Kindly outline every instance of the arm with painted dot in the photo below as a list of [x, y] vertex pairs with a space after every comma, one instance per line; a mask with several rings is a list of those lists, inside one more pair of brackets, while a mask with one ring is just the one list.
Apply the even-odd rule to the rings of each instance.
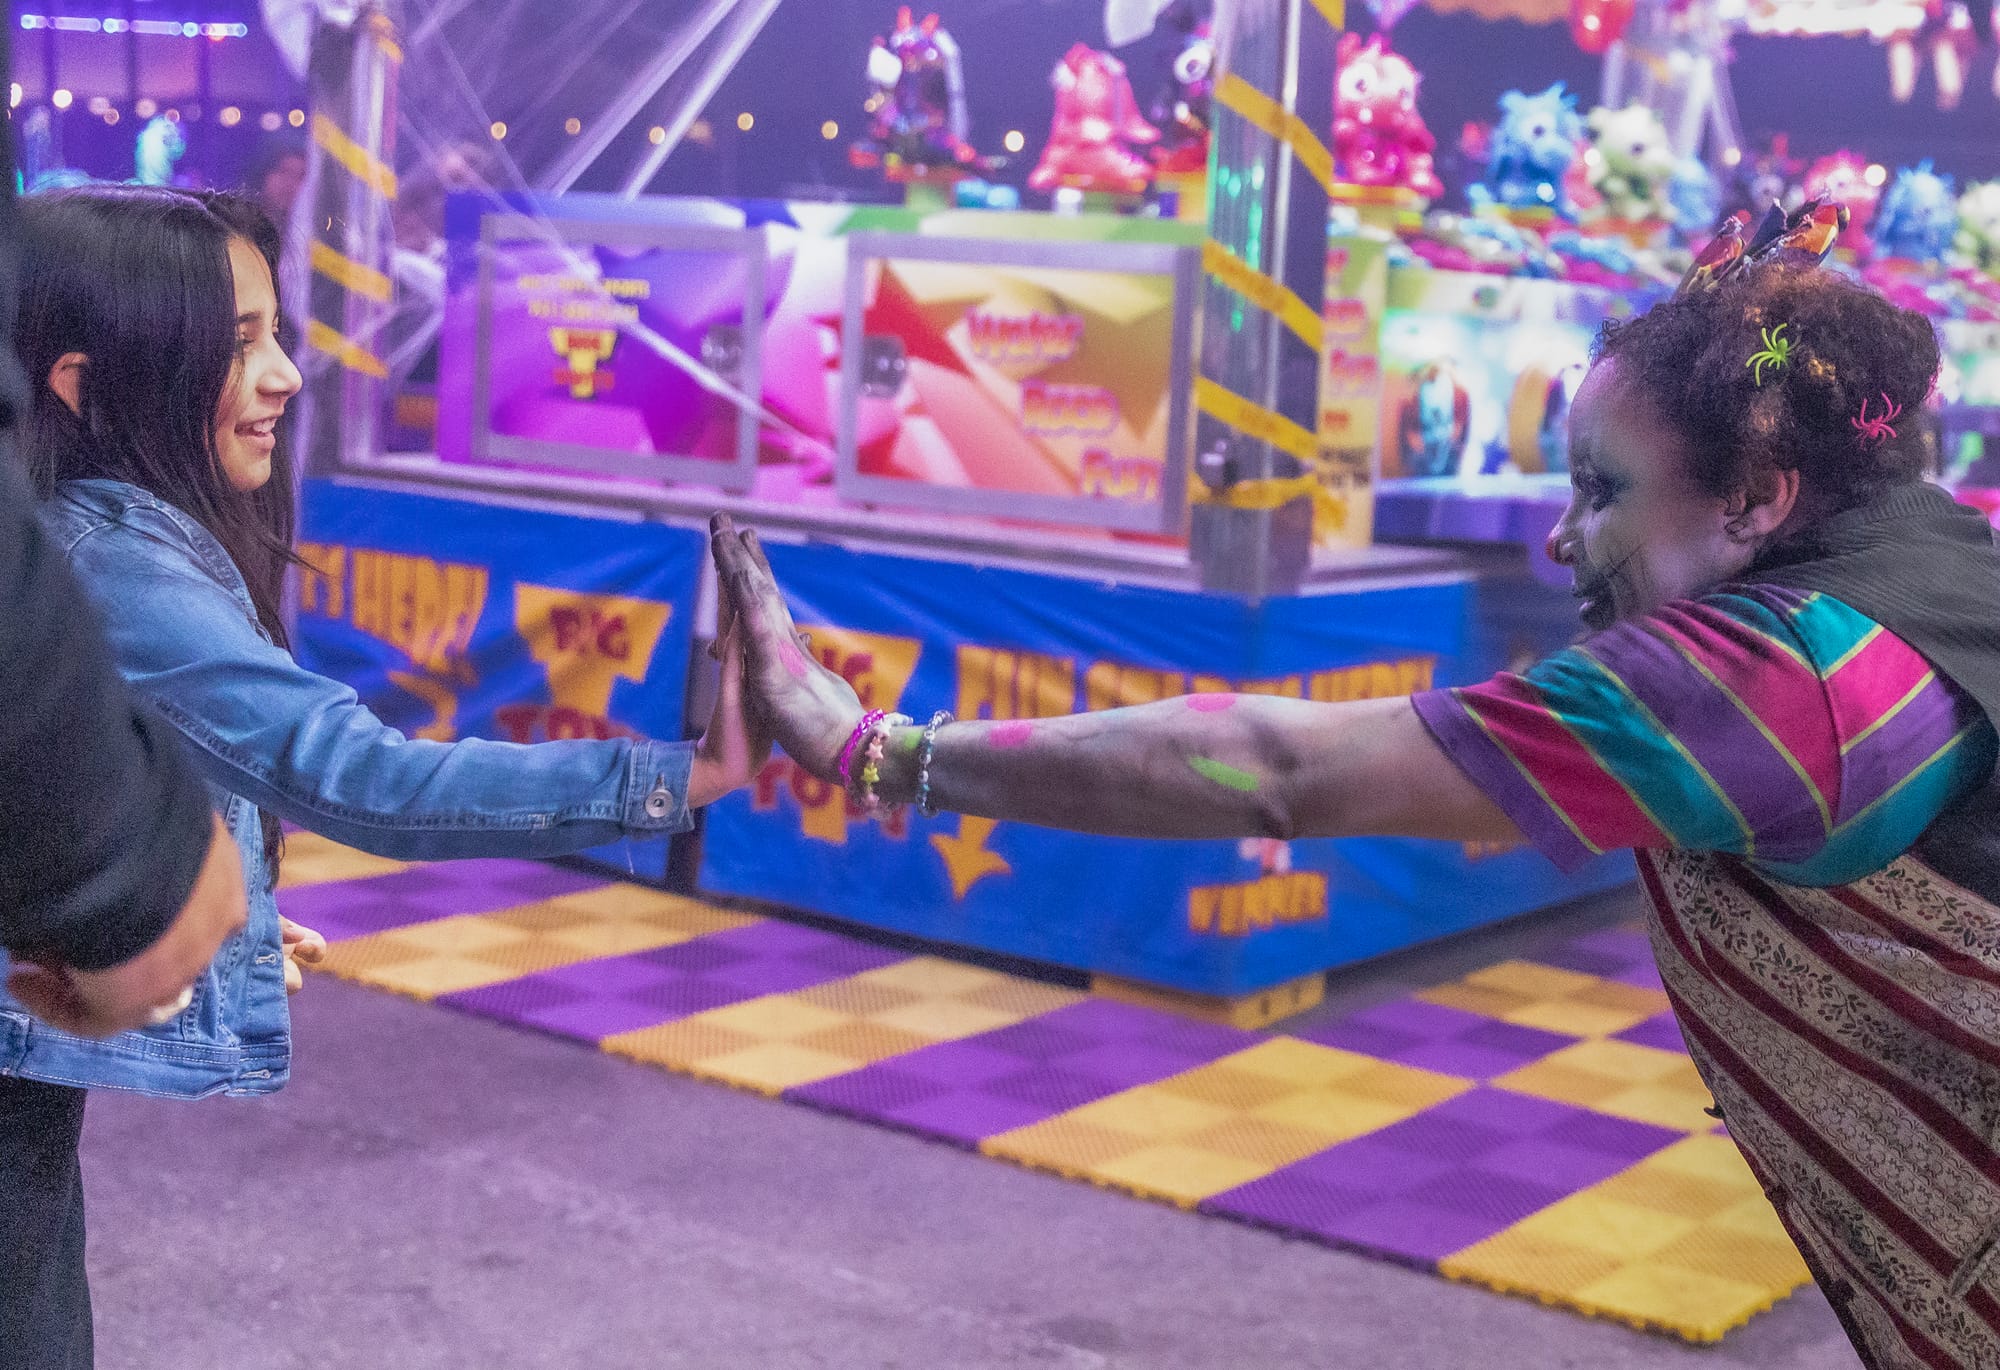
[[[928, 770], [935, 807], [1001, 820], [1110, 835], [1175, 838], [1407, 835], [1470, 841], [1518, 841], [1519, 829], [1448, 759], [1405, 698], [1331, 704], [1249, 695], [1199, 695], [1134, 707], [1034, 721], [955, 723], [937, 732]], [[801, 651], [788, 608], [752, 533], [738, 534], [725, 515], [716, 517], [712, 538], [717, 567], [740, 613], [748, 683], [780, 744], [797, 763], [823, 779], [838, 779], [840, 754], [864, 716], [862, 706], [846, 682]], [[890, 803], [915, 798], [924, 730], [919, 726], [892, 729], [880, 766], [879, 796]]]

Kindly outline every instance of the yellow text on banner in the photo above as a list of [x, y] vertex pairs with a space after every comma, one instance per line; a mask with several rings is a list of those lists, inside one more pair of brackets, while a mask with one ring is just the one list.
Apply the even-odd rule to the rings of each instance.
[[1289, 146], [1301, 164], [1330, 194], [1334, 183], [1332, 154], [1314, 131], [1293, 112], [1286, 110], [1277, 101], [1236, 74], [1230, 73], [1223, 77], [1215, 92], [1215, 98], [1223, 105], [1269, 136]]
[[386, 379], [388, 369], [381, 359], [321, 320], [314, 319], [307, 322], [307, 342], [310, 347], [333, 357], [343, 366], [378, 379]]
[[394, 171], [347, 135], [334, 121], [322, 114], [314, 114], [312, 122], [313, 139], [331, 158], [386, 199], [395, 200], [398, 192], [397, 179]]
[[359, 295], [378, 302], [389, 302], [392, 294], [391, 282], [386, 275], [341, 253], [323, 242], [314, 241], [311, 250], [311, 265], [314, 270]]
[[1247, 300], [1277, 317], [1315, 353], [1321, 351], [1323, 330], [1321, 315], [1312, 309], [1295, 293], [1274, 279], [1249, 266], [1218, 241], [1210, 240], [1204, 243], [1202, 257], [1204, 272]]
[[1196, 379], [1195, 402], [1198, 410], [1247, 436], [1267, 443], [1311, 466], [1318, 464], [1319, 456], [1316, 438], [1294, 421], [1254, 403], [1206, 377]]

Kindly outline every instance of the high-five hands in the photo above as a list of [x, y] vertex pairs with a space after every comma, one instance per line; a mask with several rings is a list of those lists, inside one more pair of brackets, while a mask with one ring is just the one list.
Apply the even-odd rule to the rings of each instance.
[[839, 753], [865, 714], [858, 696], [843, 678], [820, 663], [802, 645], [800, 636], [753, 531], [738, 533], [728, 515], [718, 514], [711, 520], [712, 550], [723, 595], [733, 606], [744, 679], [750, 696], [749, 712], [765, 724], [769, 733], [796, 763], [821, 780], [837, 782]]
[[771, 729], [764, 714], [746, 699], [744, 684], [745, 670], [741, 617], [733, 588], [726, 578], [718, 579], [717, 637], [711, 650], [722, 666], [716, 703], [708, 726], [698, 744], [690, 775], [688, 802], [691, 808], [703, 806], [752, 781], [768, 759], [772, 745]]

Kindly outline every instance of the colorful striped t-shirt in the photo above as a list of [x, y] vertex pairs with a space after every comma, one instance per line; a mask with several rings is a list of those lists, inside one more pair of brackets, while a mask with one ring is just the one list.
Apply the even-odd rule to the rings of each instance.
[[1877, 870], [1907, 849], [1944, 808], [1991, 774], [2000, 740], [1979, 709], [1903, 641], [1837, 599], [1766, 585], [1732, 586], [1598, 633], [1519, 674], [1505, 673], [1479, 685], [1427, 692], [1412, 703], [1447, 753], [1541, 851], [1567, 870], [1594, 854], [1620, 848], [1708, 851], [1740, 856], [1779, 882], [1811, 886], [1840, 885]]

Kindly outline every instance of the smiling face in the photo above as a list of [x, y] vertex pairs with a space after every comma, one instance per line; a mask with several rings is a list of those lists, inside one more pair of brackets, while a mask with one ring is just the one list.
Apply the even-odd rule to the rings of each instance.
[[1697, 595], [1740, 573], [1751, 563], [1757, 543], [1744, 536], [1741, 503], [1706, 492], [1692, 478], [1683, 438], [1662, 421], [1650, 399], [1636, 387], [1621, 381], [1615, 359], [1594, 365], [1579, 387], [1569, 415], [1571, 502], [1546, 544], [1551, 559], [1574, 570], [1580, 617], [1592, 630], [1648, 613], [1673, 600]]
[[222, 473], [232, 488], [247, 494], [268, 482], [276, 441], [275, 427], [289, 400], [302, 386], [301, 376], [279, 343], [276, 296], [269, 268], [262, 254], [244, 238], [230, 239], [229, 258], [234, 282], [237, 355], [218, 406], [215, 431], [216, 450]]

